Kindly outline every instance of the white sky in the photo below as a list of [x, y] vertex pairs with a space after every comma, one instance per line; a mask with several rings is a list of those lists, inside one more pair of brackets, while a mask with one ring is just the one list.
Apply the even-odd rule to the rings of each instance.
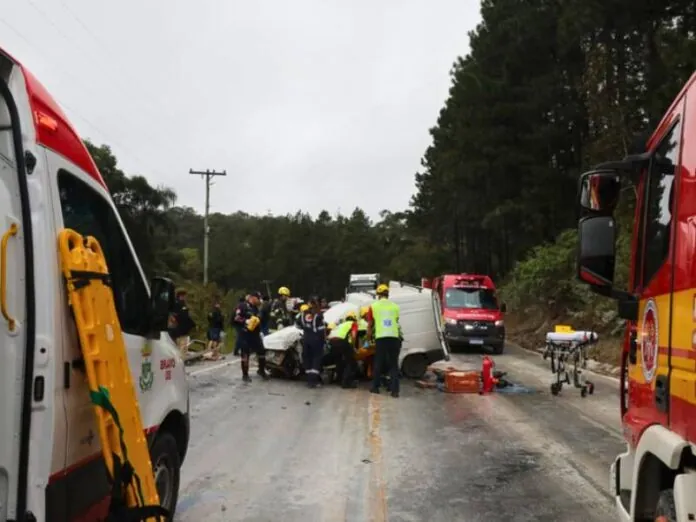
[[373, 218], [384, 208], [395, 211], [406, 208], [415, 188], [414, 175], [430, 140], [428, 129], [434, 125], [450, 86], [449, 70], [456, 57], [468, 53], [468, 32], [480, 21], [479, 0], [247, 0], [121, 0], [114, 2], [87, 0], [0, 0], [0, 46], [29, 67], [61, 104], [83, 137], [111, 146], [126, 174], [145, 174], [152, 184], [170, 186], [178, 193], [178, 204], [204, 209], [204, 182], [188, 173], [189, 168], [228, 170], [227, 178], [217, 178], [211, 194], [211, 211], [283, 214], [303, 209], [315, 215], [322, 209], [347, 213], [359, 205]]

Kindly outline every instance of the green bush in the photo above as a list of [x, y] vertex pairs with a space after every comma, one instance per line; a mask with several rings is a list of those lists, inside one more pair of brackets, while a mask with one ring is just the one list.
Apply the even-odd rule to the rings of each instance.
[[[543, 312], [549, 318], [573, 315], [584, 312], [590, 314], [599, 315], [616, 308], [614, 303], [609, 299], [598, 296], [592, 292], [589, 287], [578, 280], [576, 274], [577, 230], [569, 229], [560, 233], [554, 242], [535, 247], [523, 261], [518, 262], [502, 286], [501, 294], [513, 312], [523, 316], [532, 309]], [[617, 266], [615, 278], [616, 288], [626, 288], [630, 247], [630, 234], [625, 229], [619, 236], [617, 244]]]

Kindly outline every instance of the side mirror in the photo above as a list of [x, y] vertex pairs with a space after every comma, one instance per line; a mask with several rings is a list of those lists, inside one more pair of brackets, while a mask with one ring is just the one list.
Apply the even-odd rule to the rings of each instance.
[[152, 279], [150, 287], [151, 291], [151, 301], [150, 305], [151, 321], [151, 330], [154, 335], [159, 335], [160, 332], [167, 330], [168, 324], [169, 314], [174, 310], [176, 301], [175, 288], [173, 281], [167, 278], [157, 276]]
[[610, 216], [591, 216], [580, 219], [578, 227], [579, 245], [577, 256], [577, 275], [580, 280], [592, 286], [608, 290], [613, 286], [616, 253], [615, 247], [617, 232], [614, 218]]
[[500, 310], [502, 313], [506, 313], [507, 311], [506, 303], [503, 302], [500, 306]]
[[618, 202], [621, 188], [621, 178], [617, 170], [611, 169], [604, 170], [596, 170], [585, 173], [580, 177], [578, 191], [578, 202], [580, 210], [580, 215], [607, 215], [612, 214]]

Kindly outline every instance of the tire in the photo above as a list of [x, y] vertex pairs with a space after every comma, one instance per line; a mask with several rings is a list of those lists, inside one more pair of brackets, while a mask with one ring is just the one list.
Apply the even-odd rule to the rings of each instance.
[[428, 364], [428, 358], [423, 354], [414, 354], [406, 356], [401, 365], [401, 370], [404, 376], [411, 379], [418, 379], [422, 377], [427, 370]]
[[676, 508], [674, 498], [674, 494], [672, 488], [661, 492], [658, 500], [655, 512], [655, 522], [676, 522], [677, 518], [676, 513]]
[[492, 345], [492, 350], [494, 355], [502, 355], [504, 351], [504, 345], [505, 347], [504, 341], [503, 343]]
[[180, 478], [180, 468], [181, 464], [179, 452], [175, 438], [171, 433], [165, 431], [157, 435], [150, 451], [156, 486], [160, 497], [160, 504], [169, 511], [170, 515], [167, 522], [173, 522], [178, 499]]
[[302, 373], [302, 369], [298, 360], [296, 352], [294, 347], [286, 350], [286, 354], [283, 360], [282, 365], [284, 369], [286, 375], [289, 379], [294, 380], [298, 379]]

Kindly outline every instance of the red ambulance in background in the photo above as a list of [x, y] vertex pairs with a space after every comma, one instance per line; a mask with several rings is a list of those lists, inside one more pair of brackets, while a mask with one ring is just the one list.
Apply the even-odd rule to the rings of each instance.
[[490, 276], [473, 274], [447, 274], [429, 280], [423, 279], [422, 286], [438, 293], [441, 303], [446, 340], [451, 349], [458, 347], [473, 347], [478, 346], [491, 348], [494, 354], [502, 354], [505, 346], [505, 334], [504, 315], [506, 311], [506, 305], [498, 300], [494, 283]]

